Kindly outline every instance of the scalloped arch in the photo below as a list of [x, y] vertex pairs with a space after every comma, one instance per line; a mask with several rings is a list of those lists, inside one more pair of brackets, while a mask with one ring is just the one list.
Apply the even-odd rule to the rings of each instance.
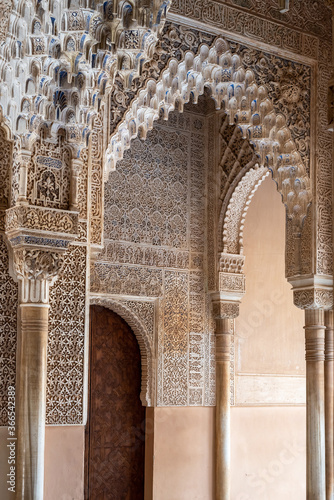
[[178, 107], [181, 112], [184, 105], [192, 99], [196, 103], [199, 96], [203, 94], [205, 86], [209, 88], [217, 109], [224, 108], [231, 124], [236, 124], [253, 146], [260, 165], [265, 166], [271, 171], [288, 211], [289, 217], [297, 219], [301, 226], [312, 197], [310, 179], [288, 128], [284, 116], [275, 112], [272, 102], [264, 86], [258, 86], [253, 70], [244, 69], [240, 56], [231, 53], [227, 42], [219, 37], [212, 47], [203, 44], [196, 56], [191, 52], [186, 53], [184, 59], [180, 62], [175, 59], [170, 60], [168, 66], [161, 74], [158, 81], [149, 80], [132, 104], [111, 139], [106, 154], [105, 175], [106, 179], [109, 172], [115, 169], [117, 161], [123, 157], [124, 151], [130, 147], [130, 140], [138, 136], [144, 140], [148, 131], [153, 128], [153, 124], [161, 115], [167, 120], [169, 112]]
[[92, 297], [90, 300], [90, 305], [99, 305], [111, 310], [123, 318], [132, 329], [137, 339], [139, 345], [141, 356], [141, 392], [140, 397], [141, 401], [144, 406], [153, 406], [155, 400], [154, 396], [155, 390], [155, 362], [153, 346], [146, 328], [138, 316], [131, 311], [122, 301], [112, 298], [108, 298]]

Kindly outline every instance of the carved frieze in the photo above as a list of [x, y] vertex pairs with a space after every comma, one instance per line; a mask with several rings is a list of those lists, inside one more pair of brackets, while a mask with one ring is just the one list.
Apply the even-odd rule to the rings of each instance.
[[68, 235], [68, 237], [74, 239], [78, 232], [78, 213], [62, 210], [54, 210], [42, 207], [20, 205], [9, 209], [6, 213], [6, 232], [11, 239], [23, 231], [28, 235], [42, 235], [51, 237], [52, 233]]
[[[318, 39], [319, 35], [326, 40], [331, 30], [329, 10], [322, 4], [318, 2], [316, 4], [310, 0], [306, 2], [298, 0], [293, 7], [284, 15], [279, 13], [278, 2], [274, 0], [264, 3], [259, 0], [249, 0], [245, 1], [237, 0], [230, 0], [224, 3], [217, 0], [197, 0], [193, 2], [186, 2], [182, 0], [177, 0], [172, 3], [171, 12], [226, 30], [236, 35], [240, 35], [298, 53], [313, 58], [317, 58]], [[245, 7], [249, 12], [245, 11]]]

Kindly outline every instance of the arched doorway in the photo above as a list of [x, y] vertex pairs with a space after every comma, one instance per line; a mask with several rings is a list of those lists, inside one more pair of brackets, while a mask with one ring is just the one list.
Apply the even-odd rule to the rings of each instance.
[[86, 498], [92, 500], [144, 500], [145, 425], [145, 409], [140, 400], [141, 378], [141, 360], [139, 347], [136, 337], [126, 322], [114, 312], [100, 306], [90, 306], [90, 349], [89, 404], [86, 437]]

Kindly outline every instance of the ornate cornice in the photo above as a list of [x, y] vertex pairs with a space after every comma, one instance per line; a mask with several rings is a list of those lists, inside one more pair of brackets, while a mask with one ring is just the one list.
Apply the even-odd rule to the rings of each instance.
[[173, 0], [170, 13], [185, 17], [190, 22], [192, 20], [204, 23], [235, 34], [247, 37], [304, 55], [317, 58], [318, 38], [328, 39], [331, 35], [331, 25], [330, 12], [325, 4], [330, 2], [319, 2], [296, 0], [290, 3], [290, 8], [286, 13], [280, 12], [280, 3], [276, 0], [272, 0], [264, 2], [260, 0], [248, 0], [244, 2], [237, 0], [229, 0], [225, 2], [217, 0]]

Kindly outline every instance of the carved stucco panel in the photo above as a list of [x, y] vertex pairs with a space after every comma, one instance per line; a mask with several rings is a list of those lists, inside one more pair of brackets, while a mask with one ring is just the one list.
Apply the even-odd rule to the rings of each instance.
[[65, 255], [65, 260], [62, 274], [57, 280], [50, 291], [50, 302], [47, 373], [47, 394], [46, 398], [47, 424], [82, 424], [83, 414], [84, 353], [86, 293], [86, 247], [73, 245]]
[[15, 386], [16, 358], [17, 315], [18, 299], [18, 285], [13, 280], [9, 273], [9, 260], [7, 247], [3, 236], [0, 232], [0, 350], [1, 354], [0, 359], [0, 425], [5, 426], [8, 422], [8, 409], [7, 405], [8, 399], [8, 386]]

